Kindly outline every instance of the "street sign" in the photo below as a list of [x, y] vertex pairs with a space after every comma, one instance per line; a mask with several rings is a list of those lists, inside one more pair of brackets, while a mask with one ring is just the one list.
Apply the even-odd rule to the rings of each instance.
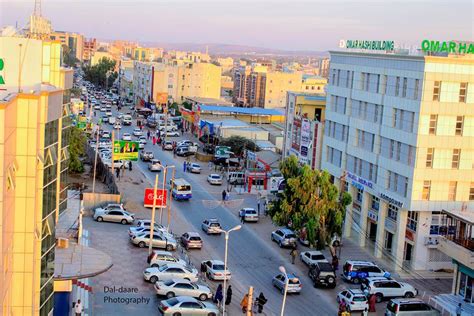
[[215, 157], [230, 158], [230, 154], [231, 148], [228, 146], [216, 146], [215, 153]]
[[114, 160], [119, 160], [138, 161], [138, 159], [139, 143], [135, 141], [130, 141], [116, 140], [115, 139], [113, 148], [114, 152], [113, 154], [114, 156]]
[[[156, 207], [161, 208], [165, 208], [167, 207], [166, 202], [167, 204], [167, 190], [157, 189], [157, 196], [155, 200], [156, 206]], [[153, 201], [154, 189], [152, 188], [147, 188], [145, 189], [144, 198], [144, 207], [147, 207], [152, 208], [153, 206]]]

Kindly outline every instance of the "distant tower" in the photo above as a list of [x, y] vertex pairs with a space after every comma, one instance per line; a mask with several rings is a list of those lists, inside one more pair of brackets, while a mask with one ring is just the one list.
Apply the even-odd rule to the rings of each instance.
[[33, 15], [36, 16], [42, 16], [41, 9], [41, 0], [35, 0], [35, 3]]

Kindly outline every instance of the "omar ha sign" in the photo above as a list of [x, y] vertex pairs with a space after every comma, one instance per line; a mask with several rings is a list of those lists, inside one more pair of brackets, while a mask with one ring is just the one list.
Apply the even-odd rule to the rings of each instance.
[[422, 41], [421, 47], [423, 52], [440, 53], [466, 54], [474, 54], [474, 42], [449, 41], [440, 41], [428, 40], [426, 39]]

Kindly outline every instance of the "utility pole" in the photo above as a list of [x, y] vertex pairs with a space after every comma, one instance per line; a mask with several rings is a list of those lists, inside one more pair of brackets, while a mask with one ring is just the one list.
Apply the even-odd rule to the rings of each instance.
[[[166, 166], [163, 171], [163, 179], [162, 183], [163, 181], [162, 187], [164, 191], [165, 188], [167, 173], [168, 168]], [[160, 224], [164, 224], [162, 223], [163, 215], [163, 207], [161, 207], [160, 210]]]
[[[168, 212], [167, 217], [167, 229], [169, 232], [170, 227], [171, 217], [171, 208], [172, 198], [170, 193], [169, 198]], [[175, 177], [176, 168], [175, 166], [171, 166], [173, 167], [172, 180], [174, 183]]]
[[253, 303], [252, 305], [253, 295], [253, 289], [252, 285], [249, 289], [248, 296], [248, 304], [247, 311], [246, 315], [248, 316], [252, 316], [253, 313], [252, 312], [253, 308], [252, 310]]
[[112, 176], [115, 172], [114, 165], [114, 148], [115, 150], [114, 145], [114, 131], [112, 131], [111, 145], [112, 149], [111, 158], [111, 162]]
[[157, 174], [155, 177], [155, 181], [153, 193], [153, 202], [151, 219], [150, 228], [149, 250], [149, 252], [148, 250], [150, 256], [152, 252], [152, 244], [154, 231], [155, 217], [156, 204], [157, 190], [158, 185], [159, 177]]
[[[95, 152], [94, 166], [93, 175], [93, 181], [92, 192], [94, 195], [95, 191], [96, 173], [97, 160], [98, 154], [99, 140], [100, 126], [98, 125], [96, 141]], [[95, 196], [94, 199], [95, 201]], [[113, 150], [112, 151], [113, 153]]]

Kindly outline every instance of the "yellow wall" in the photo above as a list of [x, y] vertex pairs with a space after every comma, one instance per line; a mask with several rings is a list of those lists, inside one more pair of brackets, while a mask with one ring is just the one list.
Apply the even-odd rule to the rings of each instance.
[[90, 61], [91, 66], [98, 64], [100, 60], [101, 59], [105, 57], [106, 58], [108, 58], [112, 60], [115, 60], [114, 56], [107, 52], [103, 52], [95, 51], [92, 56], [91, 59], [91, 63]]
[[264, 108], [284, 108], [286, 105], [286, 101], [287, 91], [299, 91], [301, 88], [302, 74], [297, 72], [293, 73], [277, 72], [268, 72], [266, 75], [265, 100]]
[[312, 93], [324, 93], [324, 87], [325, 87], [327, 83], [327, 79], [323, 78], [318, 78], [308, 77], [310, 78], [303, 79], [302, 82], [301, 89], [300, 91]]

